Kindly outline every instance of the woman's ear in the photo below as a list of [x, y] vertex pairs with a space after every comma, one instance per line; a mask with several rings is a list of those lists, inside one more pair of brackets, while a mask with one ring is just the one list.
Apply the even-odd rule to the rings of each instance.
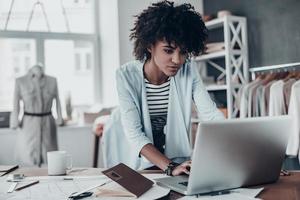
[[152, 53], [153, 45], [151, 44], [148, 48], [147, 46], [147, 51], [151, 54]]
[[152, 49], [153, 48], [149, 47], [148, 46], [147, 50], [151, 55], [152, 50]]

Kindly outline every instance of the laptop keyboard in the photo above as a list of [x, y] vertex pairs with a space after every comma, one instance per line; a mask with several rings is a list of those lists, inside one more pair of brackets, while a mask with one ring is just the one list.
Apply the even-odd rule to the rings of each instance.
[[188, 184], [187, 180], [186, 182], [180, 182], [178, 183], [185, 186], [189, 185]]

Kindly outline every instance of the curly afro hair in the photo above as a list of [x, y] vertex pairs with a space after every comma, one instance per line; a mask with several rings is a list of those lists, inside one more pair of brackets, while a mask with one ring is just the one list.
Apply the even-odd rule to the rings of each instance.
[[174, 2], [164, 1], [154, 3], [137, 16], [137, 19], [134, 24], [134, 28], [131, 29], [130, 40], [134, 40], [134, 54], [137, 60], [151, 59], [151, 55], [148, 49], [158, 41], [164, 40], [170, 44], [173, 43], [182, 50], [187, 52], [189, 56], [197, 56], [203, 52], [205, 45], [205, 41], [207, 38], [207, 29], [199, 13], [194, 10], [194, 7], [189, 4], [182, 4], [174, 7]]

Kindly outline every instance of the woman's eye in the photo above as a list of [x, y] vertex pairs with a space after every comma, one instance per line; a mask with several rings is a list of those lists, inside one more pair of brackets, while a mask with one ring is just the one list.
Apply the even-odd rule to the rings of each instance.
[[164, 51], [168, 54], [172, 54], [173, 52], [173, 50], [169, 49], [164, 49]]

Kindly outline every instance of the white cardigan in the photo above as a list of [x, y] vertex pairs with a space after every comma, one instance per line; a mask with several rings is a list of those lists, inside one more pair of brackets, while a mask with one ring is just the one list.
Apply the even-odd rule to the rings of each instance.
[[[198, 111], [200, 120], [223, 120], [224, 118], [223, 114], [218, 110], [215, 104], [211, 99], [200, 78], [199, 73], [196, 69], [195, 63], [191, 62], [186, 62], [174, 77], [171, 77], [170, 84], [168, 111], [166, 130], [166, 137], [165, 154], [168, 158], [187, 157], [191, 156], [192, 149], [189, 142], [189, 138], [191, 119], [191, 115], [192, 101], [194, 101]], [[139, 155], [142, 148], [149, 143], [153, 143], [152, 131], [146, 96], [143, 70], [144, 62], [134, 61], [123, 65], [117, 71], [116, 76], [122, 123], [126, 137], [128, 140], [136, 158], [140, 160]], [[144, 163], [145, 159], [142, 159], [140, 167], [144, 168], [152, 165], [149, 163]]]

